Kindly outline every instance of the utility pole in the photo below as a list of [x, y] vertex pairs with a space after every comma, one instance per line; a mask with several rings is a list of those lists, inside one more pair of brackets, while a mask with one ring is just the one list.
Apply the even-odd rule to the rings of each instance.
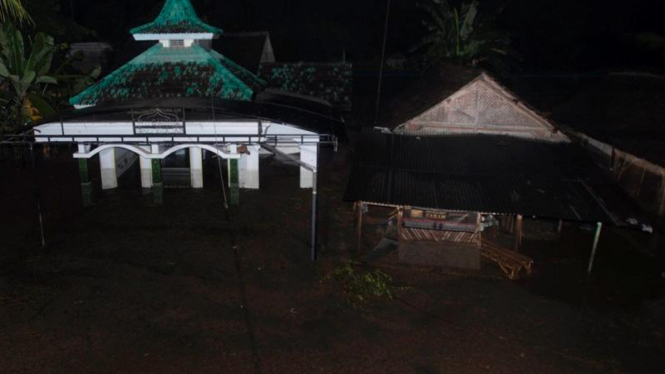
[[385, 21], [383, 43], [382, 48], [380, 68], [378, 85], [374, 123], [375, 127], [378, 123], [378, 121], [380, 106], [380, 101], [382, 85], [384, 65], [385, 61], [385, 55], [387, 40], [387, 36], [390, 14], [391, 0], [388, 0], [387, 3], [386, 16]]

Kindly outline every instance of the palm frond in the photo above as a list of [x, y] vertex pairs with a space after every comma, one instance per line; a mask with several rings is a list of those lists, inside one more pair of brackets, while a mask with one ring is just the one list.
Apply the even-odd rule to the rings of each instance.
[[661, 54], [665, 55], [665, 35], [659, 34], [652, 32], [644, 32], [632, 36], [632, 41], [634, 45], [641, 49], [646, 51], [657, 52]]
[[517, 61], [515, 55], [519, 56], [515, 50], [511, 48], [511, 36], [504, 30], [497, 27], [494, 21], [499, 13], [503, 12], [505, 6], [496, 7], [492, 10], [480, 9], [480, 0], [464, 0], [457, 2], [446, 0], [423, 0], [417, 3], [417, 7], [425, 12], [427, 16], [422, 22], [427, 32], [411, 51], [423, 51], [426, 57], [431, 60], [447, 59], [457, 63], [473, 66], [483, 65], [489, 67], [496, 66], [499, 70], [512, 63], [509, 61], [498, 62], [502, 59]]
[[19, 24], [26, 22], [32, 24], [33, 22], [31, 18], [23, 6], [20, 0], [0, 0], [0, 21], [5, 22], [12, 20], [19, 22]]

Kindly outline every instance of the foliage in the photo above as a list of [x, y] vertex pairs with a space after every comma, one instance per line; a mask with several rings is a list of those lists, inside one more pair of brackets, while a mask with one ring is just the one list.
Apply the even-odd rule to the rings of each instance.
[[39, 93], [43, 86], [49, 84], [57, 84], [57, 80], [49, 74], [51, 64], [55, 47], [53, 38], [40, 33], [36, 35], [26, 59], [25, 45], [21, 32], [10, 23], [6, 23], [0, 31], [0, 91], [3, 109], [2, 118], [4, 123], [2, 127], [10, 127], [15, 128], [19, 125], [46, 115], [53, 113], [53, 109], [44, 101]]
[[494, 25], [494, 18], [503, 11], [503, 7], [493, 12], [480, 12], [480, 0], [465, 1], [456, 6], [447, 0], [429, 0], [416, 5], [428, 14], [428, 19], [422, 20], [427, 32], [413, 50], [424, 50], [429, 60], [436, 61], [444, 59], [457, 63], [470, 66], [482, 66], [499, 70], [506, 69], [510, 59], [518, 59], [518, 55], [511, 47], [511, 39], [507, 33]]
[[641, 50], [644, 51], [655, 53], [661, 58], [665, 58], [665, 35], [660, 34], [652, 32], [644, 32], [632, 36], [632, 43]]
[[349, 302], [355, 307], [360, 307], [373, 297], [382, 297], [393, 298], [392, 287], [392, 280], [391, 276], [379, 270], [359, 272], [354, 269], [353, 263], [349, 261], [335, 269], [323, 279], [327, 281], [332, 280], [340, 286], [347, 297]]
[[28, 12], [34, 22], [23, 29], [24, 33], [35, 34], [39, 32], [43, 32], [51, 36], [56, 40], [56, 44], [93, 40], [95, 39], [95, 32], [84, 27], [75, 22], [71, 16], [63, 14], [60, 0], [22, 0], [24, 7]]
[[[57, 69], [52, 69], [52, 63], [57, 50], [53, 38], [42, 33], [37, 33], [31, 41], [28, 52], [21, 32], [10, 23], [6, 23], [0, 29], [0, 129], [4, 131], [19, 129], [23, 125], [29, 124], [51, 114], [56, 113], [54, 107], [61, 103], [64, 97], [74, 91], [84, 89], [99, 73], [99, 68], [87, 75], [66, 74], [66, 68], [76, 56], [72, 56], [64, 61]], [[58, 88], [54, 86], [65, 81], [67, 84]]]
[[9, 20], [17, 21], [21, 24], [24, 22], [31, 23], [32, 20], [22, 4], [21, 0], [0, 0], [0, 21], [4, 23], [11, 21]]

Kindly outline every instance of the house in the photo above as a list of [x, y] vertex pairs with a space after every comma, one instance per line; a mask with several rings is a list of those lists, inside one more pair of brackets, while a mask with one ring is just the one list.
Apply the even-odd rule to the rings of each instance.
[[270, 36], [266, 30], [259, 32], [247, 32], [225, 33], [211, 43], [213, 48], [248, 70], [256, 74], [265, 81], [268, 87], [274, 89], [315, 98], [329, 102], [336, 110], [347, 112], [351, 110], [352, 84], [353, 79], [352, 64], [345, 61], [333, 62], [291, 62], [277, 61]]
[[[481, 253], [486, 254], [487, 245], [493, 245], [483, 233], [501, 222], [515, 232], [515, 249], [519, 248], [522, 232], [522, 217], [534, 217], [602, 225], [629, 227], [651, 232], [648, 221], [632, 203], [593, 162], [584, 149], [574, 144], [521, 138], [507, 135], [467, 134], [423, 136], [376, 132], [367, 132], [360, 139], [355, 162], [350, 173], [344, 199], [356, 204], [359, 223], [368, 207], [389, 207], [396, 210], [400, 257], [415, 258], [416, 263], [479, 268]], [[425, 256], [423, 252], [445, 254], [446, 259], [455, 261], [441, 263], [435, 255]], [[503, 250], [502, 254], [514, 256], [511, 252]]]
[[[512, 279], [521, 271], [530, 272], [532, 261], [516, 252], [521, 243], [523, 216], [596, 224], [597, 229], [592, 251], [594, 255], [602, 225], [625, 226], [651, 232], [652, 228], [642, 214], [593, 162], [586, 152], [550, 122], [487, 74], [478, 70], [442, 64], [432, 67], [389, 103], [377, 130], [362, 135], [345, 194], [345, 200], [356, 203], [358, 223], [369, 206], [393, 207], [398, 234], [400, 259], [409, 263], [479, 268], [481, 255], [497, 262]], [[484, 232], [500, 225], [507, 226], [515, 234], [513, 251], [488, 240]]]
[[110, 44], [102, 42], [80, 42], [78, 43], [72, 43], [70, 47], [69, 54], [70, 57], [80, 55], [81, 59], [74, 60], [73, 65], [74, 67], [83, 72], [88, 72], [92, 70], [97, 66], [101, 67], [102, 71], [105, 71], [109, 64], [109, 56], [113, 50], [112, 46]]
[[644, 209], [661, 216], [665, 215], [665, 111], [662, 104], [665, 99], [665, 77], [646, 73], [628, 73], [624, 72], [605, 75], [586, 79], [572, 96], [551, 108], [550, 118], [565, 127], [570, 134], [576, 138], [596, 156], [600, 164], [610, 169], [614, 178]]
[[254, 74], [258, 74], [260, 65], [267, 63], [275, 63], [276, 59], [269, 32], [264, 31], [258, 32], [247, 32], [225, 33], [212, 42], [212, 47], [238, 64]]
[[154, 43], [150, 48], [70, 100], [75, 109], [43, 122], [34, 128], [35, 141], [41, 143], [75, 143], [79, 150], [73, 155], [79, 162], [84, 202], [89, 203], [90, 180], [87, 161], [99, 156], [101, 173], [102, 189], [115, 189], [118, 185], [118, 161], [129, 152], [140, 158], [141, 182], [144, 189], [152, 189], [156, 202], [161, 202], [163, 183], [161, 170], [164, 159], [178, 152], [187, 152], [189, 157], [189, 171], [192, 188], [203, 188], [203, 159], [206, 153], [228, 162], [228, 182], [231, 187], [231, 203], [237, 203], [238, 188], [255, 189], [260, 188], [259, 152], [279, 153], [300, 165], [300, 187], [312, 189], [314, 214], [312, 254], [315, 258], [316, 188], [319, 148], [323, 144], [333, 144], [343, 133], [342, 123], [331, 115], [332, 109], [329, 104], [313, 98], [267, 89], [265, 81], [219, 52], [204, 46], [224, 33], [221, 29], [207, 24], [199, 18], [189, 0], [166, 0], [158, 17], [151, 23], [130, 30], [135, 40]]

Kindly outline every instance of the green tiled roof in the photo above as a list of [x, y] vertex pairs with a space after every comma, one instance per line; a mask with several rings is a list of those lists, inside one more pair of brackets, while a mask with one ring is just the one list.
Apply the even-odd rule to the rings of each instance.
[[156, 98], [196, 97], [205, 98], [231, 99], [249, 101], [256, 92], [264, 89], [266, 83], [256, 76], [215, 51], [205, 49], [197, 45], [187, 48], [165, 48], [159, 43], [70, 100], [71, 105], [89, 105]]
[[260, 65], [258, 75], [262, 79], [266, 80], [269, 87], [326, 100], [335, 107], [344, 110], [351, 110], [351, 99], [353, 87], [353, 68], [351, 64], [344, 62], [322, 63], [299, 62], [297, 63], [264, 63]]
[[177, 34], [208, 33], [216, 34], [223, 33], [221, 29], [208, 25], [198, 18], [190, 0], [166, 0], [164, 7], [156, 20], [148, 24], [130, 30], [130, 34]]

